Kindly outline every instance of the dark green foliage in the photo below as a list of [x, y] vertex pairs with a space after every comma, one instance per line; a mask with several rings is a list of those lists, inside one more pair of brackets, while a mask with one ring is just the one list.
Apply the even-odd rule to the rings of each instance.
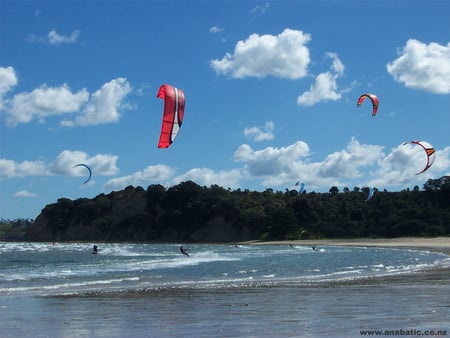
[[24, 219], [8, 220], [0, 219], [0, 241], [15, 241], [22, 240], [25, 238], [28, 227], [34, 222], [29, 219]]
[[304, 193], [299, 195], [294, 191], [276, 192], [271, 189], [261, 192], [225, 189], [216, 185], [208, 187], [200, 186], [190, 180], [167, 189], [160, 185], [151, 185], [146, 189], [130, 186], [123, 190], [99, 195], [92, 199], [83, 198], [75, 200], [63, 198], [45, 207], [34, 223], [27, 225], [27, 240], [66, 241], [71, 240], [155, 242], [232, 242], [258, 239], [269, 240], [320, 238], [392, 237], [405, 236], [446, 236], [450, 234], [450, 177], [444, 177], [437, 180], [428, 180], [421, 192], [418, 187], [398, 192], [376, 191], [372, 200], [366, 203], [367, 191], [356, 187], [352, 189], [345, 187], [341, 193], [337, 187], [331, 187], [328, 193]]

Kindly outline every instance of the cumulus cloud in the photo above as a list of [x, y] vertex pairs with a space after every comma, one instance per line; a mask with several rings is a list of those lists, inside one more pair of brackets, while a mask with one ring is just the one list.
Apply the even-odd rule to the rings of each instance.
[[375, 145], [367, 145], [361, 144], [354, 138], [352, 138], [346, 149], [333, 153], [327, 156], [318, 168], [317, 174], [322, 177], [356, 178], [361, 175], [360, 169], [367, 166], [375, 164], [383, 155], [383, 147]]
[[253, 127], [244, 129], [244, 135], [249, 138], [256, 142], [267, 140], [271, 140], [274, 138], [273, 131], [274, 127], [274, 123], [269, 121], [267, 122], [266, 122], [264, 126]]
[[10, 100], [8, 100], [6, 110], [7, 112], [6, 121], [9, 126], [15, 126], [20, 123], [28, 123], [35, 119], [42, 123], [48, 117], [62, 115], [78, 111], [85, 102], [87, 102], [89, 95], [86, 89], [73, 93], [67, 84], [57, 87], [49, 87], [45, 85], [35, 89], [31, 92], [26, 92], [17, 94]]
[[419, 147], [399, 145], [386, 154], [382, 145], [362, 144], [354, 136], [342, 150], [337, 150], [321, 159], [312, 161], [313, 154], [306, 143], [302, 141], [283, 147], [268, 147], [256, 150], [246, 144], [239, 145], [234, 154], [234, 161], [244, 165], [234, 169], [217, 171], [210, 168], [193, 168], [174, 178], [175, 170], [164, 165], [155, 165], [130, 175], [112, 179], [105, 184], [105, 189], [122, 189], [129, 185], [138, 186], [145, 186], [156, 183], [171, 185], [190, 180], [200, 185], [209, 186], [214, 184], [235, 189], [241, 187], [251, 180], [260, 180], [263, 186], [284, 189], [293, 186], [294, 182], [300, 180], [306, 183], [308, 191], [318, 190], [327, 191], [332, 185], [340, 188], [360, 186], [374, 186], [380, 189], [392, 187], [402, 187], [422, 184], [429, 178], [449, 175], [450, 159], [450, 147], [437, 151], [437, 159], [433, 166], [426, 172], [420, 175], [415, 174], [425, 166], [426, 161], [423, 149]]
[[219, 74], [226, 75], [236, 78], [256, 77], [261, 78], [268, 76], [272, 76], [281, 78], [296, 79], [301, 78], [307, 75], [308, 67], [310, 60], [309, 49], [305, 46], [311, 39], [310, 35], [297, 30], [285, 29], [280, 35], [264, 35], [252, 34], [244, 41], [239, 41], [236, 45], [233, 53], [226, 53], [224, 57], [220, 60], [216, 59], [211, 61], [211, 67]]
[[317, 103], [330, 100], [335, 101], [340, 99], [342, 95], [342, 92], [338, 91], [337, 80], [344, 72], [344, 66], [337, 55], [338, 54], [332, 53], [328, 53], [327, 56], [332, 59], [331, 70], [327, 72], [321, 73], [316, 77], [315, 82], [310, 88], [309, 90], [298, 96], [297, 101], [298, 105], [311, 106]]
[[278, 148], [270, 147], [260, 150], [253, 150], [249, 145], [245, 144], [238, 147], [234, 154], [234, 160], [238, 162], [244, 162], [246, 169], [251, 176], [273, 176], [291, 174], [297, 171], [296, 161], [301, 158], [309, 155], [309, 147], [304, 141], [299, 141], [286, 147], [282, 147]]
[[283, 188], [292, 187], [293, 183], [299, 180], [305, 182], [309, 191], [316, 189], [328, 191], [331, 186], [345, 187], [360, 186], [374, 186], [380, 189], [392, 187], [400, 187], [423, 184], [427, 179], [444, 175], [450, 175], [450, 147], [437, 151], [437, 159], [433, 166], [426, 172], [420, 175], [415, 174], [425, 166], [426, 160], [423, 149], [417, 146], [400, 145], [391, 150], [388, 154], [384, 154], [384, 147], [380, 145], [362, 144], [356, 138], [352, 138], [344, 149], [336, 151], [316, 161], [311, 160], [312, 154], [307, 144], [302, 141], [283, 147], [267, 147], [260, 150], [256, 150], [246, 144], [239, 146], [234, 153], [234, 160], [244, 165], [236, 169], [218, 171], [208, 168], [193, 168], [182, 174], [174, 177], [175, 169], [162, 165], [151, 166], [134, 174], [110, 180], [105, 186], [106, 189], [122, 189], [129, 185], [135, 186], [139, 185], [144, 186], [155, 183], [161, 183], [165, 185], [171, 185], [190, 180], [200, 185], [209, 186], [215, 184], [234, 189], [242, 187], [246, 180], [261, 180], [263, 186], [274, 188]]
[[145, 187], [151, 184], [156, 184], [171, 185], [178, 184], [185, 181], [192, 181], [200, 185], [209, 186], [215, 184], [225, 187], [238, 188], [239, 182], [242, 177], [241, 171], [238, 169], [228, 170], [230, 171], [222, 170], [217, 172], [208, 168], [194, 168], [178, 176], [174, 177], [176, 170], [168, 166], [159, 164], [150, 166], [141, 171], [136, 172], [130, 175], [114, 178], [105, 183], [104, 188], [106, 190], [114, 190], [123, 189], [129, 185], [136, 186], [143, 186]]
[[223, 187], [238, 188], [240, 180], [242, 177], [241, 171], [239, 169], [231, 170], [227, 171], [223, 170], [217, 172], [211, 169], [207, 168], [195, 168], [188, 171], [184, 174], [177, 177], [173, 180], [174, 185], [184, 181], [192, 181], [200, 185], [205, 186], [210, 186], [215, 184], [219, 185]]
[[17, 177], [36, 176], [68, 175], [73, 176], [81, 176], [86, 174], [72, 167], [79, 163], [85, 163], [90, 167], [95, 175], [104, 175], [106, 176], [118, 174], [118, 170], [116, 163], [119, 157], [109, 154], [98, 154], [94, 156], [90, 156], [85, 152], [73, 150], [64, 150], [58, 155], [54, 161], [50, 162], [46, 162], [41, 160], [31, 161], [24, 161], [19, 163], [12, 160], [4, 159], [0, 159], [0, 178], [5, 179]]
[[45, 176], [49, 174], [46, 164], [42, 161], [24, 161], [19, 163], [12, 160], [5, 159], [1, 158], [0, 161], [0, 178], [4, 179], [5, 178], [21, 177], [30, 176]]
[[407, 87], [426, 91], [439, 94], [450, 94], [450, 42], [445, 46], [434, 42], [427, 44], [414, 39], [409, 39], [406, 43], [405, 47], [401, 50], [400, 55], [397, 59], [387, 64], [387, 69], [396, 81], [402, 83]]
[[108, 154], [98, 154], [94, 156], [89, 156], [86, 152], [75, 150], [63, 150], [53, 162], [48, 165], [52, 173], [62, 175], [81, 176], [86, 173], [78, 168], [74, 168], [74, 165], [81, 163], [88, 165], [91, 169], [94, 175], [112, 176], [118, 173], [118, 169], [116, 165], [119, 156]]
[[[436, 159], [433, 165], [429, 170], [431, 170], [431, 173], [439, 172], [443, 174], [442, 175], [446, 176], [450, 176], [450, 146], [449, 146], [440, 150], [436, 150]], [[432, 175], [435, 176], [437, 175]]]
[[428, 178], [434, 178], [450, 174], [449, 170], [450, 164], [450, 146], [440, 150], [436, 150], [436, 159], [433, 165], [426, 171], [417, 176], [416, 174], [425, 168], [427, 161], [427, 156], [423, 149], [419, 146], [411, 144], [401, 144], [391, 149], [391, 152], [378, 161], [377, 169], [373, 173], [370, 184], [374, 185], [389, 186], [404, 186], [407, 184], [423, 184]]
[[174, 169], [168, 166], [164, 165], [152, 165], [154, 166], [149, 166], [141, 171], [136, 172], [130, 175], [114, 178], [105, 183], [104, 189], [109, 190], [113, 190], [122, 189], [130, 185], [137, 186], [145, 186], [156, 183], [160, 183], [162, 181], [166, 181], [172, 177], [175, 171]]
[[80, 31], [78, 30], [73, 31], [70, 35], [67, 36], [59, 34], [56, 30], [52, 30], [44, 37], [35, 35], [31, 35], [28, 37], [28, 41], [33, 42], [43, 43], [47, 43], [52, 45], [69, 44], [74, 44], [78, 39], [80, 35]]
[[10, 67], [0, 67], [0, 109], [2, 108], [1, 104], [3, 99], [3, 96], [8, 92], [15, 86], [16, 86], [18, 82], [17, 77], [15, 71], [13, 67], [9, 66]]
[[13, 68], [11, 67], [4, 68], [0, 67], [0, 107], [5, 113], [5, 119], [8, 126], [13, 127], [21, 123], [28, 123], [34, 120], [42, 123], [48, 118], [53, 116], [64, 116], [70, 114], [80, 114], [72, 120], [64, 119], [59, 123], [63, 126], [82, 126], [117, 122], [121, 116], [120, 111], [127, 107], [123, 102], [125, 98], [132, 90], [128, 81], [124, 78], [118, 78], [104, 84], [101, 88], [90, 95], [87, 89], [84, 88], [78, 91], [74, 91], [66, 84], [54, 87], [50, 87], [44, 84], [30, 92], [22, 92], [10, 97], [6, 95], [17, 83], [17, 77]]
[[93, 93], [89, 101], [81, 114], [73, 121], [66, 120], [61, 122], [63, 126], [80, 126], [93, 125], [117, 122], [120, 118], [121, 115], [118, 109], [123, 108], [123, 100], [131, 91], [131, 87], [128, 81], [124, 78], [117, 78], [103, 85], [100, 89]]

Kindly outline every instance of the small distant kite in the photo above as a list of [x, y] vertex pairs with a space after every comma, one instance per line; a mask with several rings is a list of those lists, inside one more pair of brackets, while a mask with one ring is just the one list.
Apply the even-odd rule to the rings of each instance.
[[172, 144], [176, 137], [182, 124], [183, 120], [185, 104], [185, 98], [183, 90], [177, 88], [167, 84], [162, 84], [156, 96], [164, 100], [164, 109], [161, 132], [159, 141], [158, 148], [168, 148]]
[[299, 180], [298, 182], [296, 182], [295, 186], [300, 186], [298, 193], [298, 194], [302, 194], [305, 189], [305, 183], [302, 182], [301, 184]]
[[427, 161], [425, 166], [423, 170], [415, 174], [418, 175], [428, 170], [431, 167], [435, 160], [436, 155], [435, 148], [429, 143], [425, 141], [410, 141], [408, 142], [403, 143], [404, 145], [409, 144], [414, 144], [418, 145], [423, 148], [427, 156]]
[[89, 172], [89, 176], [85, 182], [83, 183], [85, 184], [90, 180], [92, 176], [92, 172], [90, 167], [87, 165], [83, 163], [79, 163], [81, 164], [78, 164], [74, 166], [73, 167], [73, 168], [78, 167], [85, 167]]
[[369, 193], [367, 199], [365, 200], [366, 202], [371, 200], [373, 196], [374, 192], [374, 188], [372, 187], [368, 187], [369, 191]]
[[367, 94], [362, 94], [359, 98], [357, 102], [357, 107], [360, 107], [365, 99], [368, 98], [371, 100], [373, 108], [372, 112], [372, 116], [376, 116], [378, 109], [379, 105], [379, 101], [377, 96], [373, 94], [369, 94], [365, 93]]

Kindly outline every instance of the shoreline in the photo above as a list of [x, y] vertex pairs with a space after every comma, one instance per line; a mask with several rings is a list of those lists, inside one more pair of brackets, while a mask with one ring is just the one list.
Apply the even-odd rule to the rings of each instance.
[[[243, 245], [287, 245], [317, 247], [317, 248], [329, 246], [364, 247], [373, 247], [399, 249], [424, 250], [444, 254], [450, 256], [450, 237], [434, 237], [430, 238], [420, 237], [401, 237], [399, 238], [379, 238], [375, 239], [369, 238], [347, 239], [329, 239], [307, 240], [264, 241], [251, 241], [239, 243]], [[394, 275], [375, 276], [351, 281], [338, 281], [331, 284], [335, 285], [379, 285], [406, 284], [447, 285], [450, 275], [450, 266], [435, 266], [437, 267], [427, 268], [402, 274]]]
[[240, 242], [241, 245], [287, 245], [310, 246], [320, 247], [323, 246], [347, 246], [370, 247], [397, 248], [425, 250], [442, 253], [450, 255], [450, 237], [401, 237], [397, 238], [379, 238], [375, 239], [371, 238], [343, 239], [319, 239], [297, 240], [267, 241], [254, 241]]

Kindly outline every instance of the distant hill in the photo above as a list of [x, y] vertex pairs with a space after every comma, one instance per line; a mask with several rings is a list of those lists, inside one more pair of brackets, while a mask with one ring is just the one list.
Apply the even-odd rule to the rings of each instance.
[[259, 239], [272, 240], [319, 238], [391, 237], [408, 236], [444, 236], [450, 234], [450, 177], [446, 176], [439, 179], [427, 181], [421, 192], [418, 187], [398, 192], [375, 191], [374, 197], [366, 203], [367, 191], [356, 187], [352, 191], [345, 187], [342, 192], [336, 187], [331, 187], [329, 193], [304, 192], [300, 195], [295, 190], [275, 191], [269, 189], [263, 192], [226, 189], [216, 185], [205, 187], [188, 180], [168, 189], [160, 185], [151, 185], [146, 189], [130, 186], [123, 190], [99, 195], [92, 199], [82, 198], [74, 200], [60, 198], [57, 202], [46, 206], [32, 224], [28, 226], [25, 239], [31, 241], [100, 241], [123, 242], [234, 242]]

